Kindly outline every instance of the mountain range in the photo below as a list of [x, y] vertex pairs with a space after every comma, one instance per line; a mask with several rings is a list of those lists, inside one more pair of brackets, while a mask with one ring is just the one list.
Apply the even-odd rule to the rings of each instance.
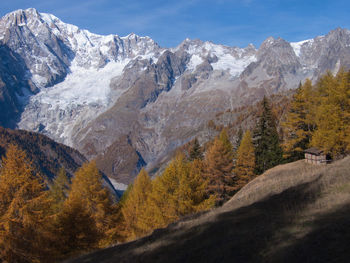
[[307, 77], [314, 81], [328, 70], [336, 73], [340, 67], [350, 68], [350, 30], [338, 28], [325, 35], [302, 41], [290, 43], [280, 38], [268, 37], [258, 49], [251, 44], [244, 48], [225, 46], [206, 41], [186, 39], [175, 48], [163, 48], [150, 38], [133, 34], [123, 37], [116, 35], [101, 36], [63, 22], [53, 15], [39, 12], [33, 8], [11, 12], [0, 19], [0, 124], [6, 127], [23, 129], [42, 133], [59, 142], [77, 149], [89, 159], [96, 158], [99, 167], [105, 174], [121, 183], [130, 183], [142, 167], [153, 168], [172, 151], [195, 137], [217, 113], [254, 103], [266, 95], [297, 88]]

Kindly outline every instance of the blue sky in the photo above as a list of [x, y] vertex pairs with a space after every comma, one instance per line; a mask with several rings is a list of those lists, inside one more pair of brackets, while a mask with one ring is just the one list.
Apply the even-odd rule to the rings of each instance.
[[186, 38], [206, 40], [225, 45], [243, 47], [251, 43], [258, 47], [268, 36], [281, 37], [289, 41], [297, 41], [325, 34], [337, 27], [342, 27], [350, 29], [350, 0], [335, 0], [331, 1], [317, 0], [218, 0], [174, 0], [170, 1], [152, 0], [63, 0], [3, 0], [0, 6], [0, 16], [17, 9], [23, 9], [34, 6], [40, 12], [52, 13], [65, 22], [73, 24], [97, 34], [116, 34], [124, 36], [132, 32], [142, 36], [148, 35], [163, 47], [174, 47]]

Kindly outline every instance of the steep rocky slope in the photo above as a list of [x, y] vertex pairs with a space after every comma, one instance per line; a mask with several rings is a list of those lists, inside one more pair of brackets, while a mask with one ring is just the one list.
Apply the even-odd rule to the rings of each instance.
[[350, 223], [349, 219], [350, 191], [350, 157], [326, 166], [321, 166], [306, 164], [303, 160], [273, 168], [249, 183], [222, 207], [203, 214], [199, 214], [182, 220], [163, 229], [156, 230], [153, 234], [144, 238], [96, 252], [68, 262], [206, 262], [348, 262], [349, 257], [348, 242], [350, 238]]
[[[0, 71], [0, 124], [40, 132], [56, 140], [79, 150], [89, 158], [98, 158], [100, 167], [115, 179], [130, 182], [142, 166], [152, 167], [164, 159], [168, 153], [196, 136], [203, 126], [219, 112], [256, 102], [264, 95], [295, 88], [303, 80], [308, 77], [314, 80], [327, 70], [337, 71], [341, 66], [350, 68], [350, 31], [346, 29], [336, 29], [323, 36], [295, 43], [289, 43], [283, 39], [267, 38], [257, 50], [252, 44], [245, 48], [229, 47], [199, 40], [186, 39], [176, 48], [160, 48], [150, 37], [140, 37], [134, 34], [122, 37], [116, 35], [100, 36], [63, 22], [53, 15], [40, 13], [34, 9], [14, 11], [0, 19]], [[127, 152], [117, 150], [119, 142]], [[116, 153], [112, 158], [109, 153]]]

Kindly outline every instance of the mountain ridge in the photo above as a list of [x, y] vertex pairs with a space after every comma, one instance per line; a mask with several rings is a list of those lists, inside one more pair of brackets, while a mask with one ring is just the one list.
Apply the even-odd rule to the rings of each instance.
[[131, 182], [143, 163], [150, 170], [171, 151], [194, 138], [198, 133], [216, 113], [256, 102], [265, 95], [296, 88], [300, 82], [308, 78], [315, 80], [328, 69], [335, 72], [341, 67], [350, 68], [350, 31], [346, 29], [337, 29], [314, 39], [290, 43], [280, 38], [268, 37], [257, 50], [252, 44], [242, 48], [225, 46], [206, 41], [186, 39], [175, 48], [162, 48], [152, 39], [131, 34], [125, 37], [115, 35], [101, 36], [65, 23], [53, 15], [40, 13], [33, 9], [14, 11], [0, 19], [0, 44], [6, 52], [7, 56], [15, 58], [13, 70], [6, 68], [6, 61], [0, 58], [0, 78], [4, 84], [0, 86], [0, 101], [5, 113], [0, 124], [40, 132], [57, 141], [76, 148], [90, 159], [98, 158], [103, 166], [104, 153], [117, 152], [110, 148], [123, 138], [128, 138], [126, 157], [132, 155], [134, 166], [120, 153], [111, 160], [109, 156], [105, 156], [110, 166], [108, 175], [116, 179], [130, 177], [124, 182]]

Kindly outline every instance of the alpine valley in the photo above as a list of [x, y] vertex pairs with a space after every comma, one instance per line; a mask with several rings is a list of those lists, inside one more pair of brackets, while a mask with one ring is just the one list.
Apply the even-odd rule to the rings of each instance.
[[133, 34], [123, 37], [116, 35], [101, 36], [63, 22], [52, 14], [40, 13], [33, 8], [9, 13], [0, 19], [0, 124], [5, 127], [23, 129], [42, 133], [56, 141], [77, 149], [89, 159], [96, 158], [101, 170], [112, 179], [125, 184], [133, 180], [142, 166], [151, 169], [163, 160], [173, 150], [200, 135], [207, 123], [220, 112], [257, 102], [264, 96], [297, 88], [299, 84], [307, 78], [315, 81], [328, 70], [335, 72], [341, 67], [350, 68], [350, 30], [338, 28], [325, 35], [298, 42], [290, 43], [280, 38], [269, 37], [257, 48], [251, 45], [244, 48], [230, 47], [203, 41], [186, 39], [175, 48], [163, 48], [150, 38]]

